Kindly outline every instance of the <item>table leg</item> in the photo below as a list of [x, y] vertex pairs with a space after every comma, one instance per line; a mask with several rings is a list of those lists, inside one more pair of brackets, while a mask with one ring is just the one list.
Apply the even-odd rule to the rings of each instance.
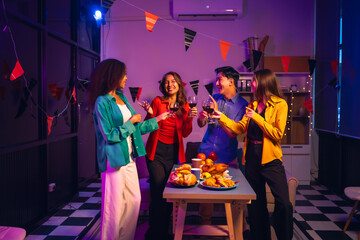
[[175, 230], [177, 218], [179, 206], [179, 201], [175, 201], [174, 203], [173, 201], [173, 225], [172, 230], [173, 234], [175, 234]]
[[232, 214], [234, 227], [234, 231], [235, 239], [238, 240], [242, 240], [243, 238], [243, 208], [247, 206], [237, 201], [236, 201], [232, 203]]
[[232, 214], [231, 203], [225, 203], [225, 209], [227, 222], [228, 228], [229, 240], [235, 240], [234, 235], [234, 231], [233, 218]]
[[184, 226], [185, 218], [187, 207], [187, 202], [183, 200], [181, 200], [178, 209], [176, 222], [175, 229], [175, 233], [174, 240], [181, 240], [182, 238]]

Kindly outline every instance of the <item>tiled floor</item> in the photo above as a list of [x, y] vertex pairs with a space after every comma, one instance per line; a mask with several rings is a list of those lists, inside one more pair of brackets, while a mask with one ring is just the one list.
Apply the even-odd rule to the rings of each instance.
[[[352, 202], [349, 202], [327, 190], [327, 188], [316, 183], [313, 183], [309, 186], [302, 185], [297, 188], [295, 215], [294, 213], [294, 223], [302, 232], [303, 239], [312, 239], [317, 240], [321, 239], [334, 240], [358, 239], [358, 234], [360, 231], [360, 218], [357, 217], [353, 218], [346, 233], [341, 232], [352, 208]], [[25, 240], [53, 240], [51, 239], [62, 240], [85, 239], [89, 235], [90, 229], [94, 229], [99, 222], [101, 203], [101, 183], [98, 181], [90, 184], [79, 192], [79, 196], [73, 200], [51, 217], [41, 226], [29, 234]], [[142, 217], [139, 221], [138, 227], [139, 231], [144, 232], [147, 225], [146, 218]], [[213, 219], [217, 222], [217, 217]]]
[[353, 202], [349, 202], [329, 191], [326, 187], [313, 183], [309, 186], [299, 186], [297, 190], [295, 212], [294, 216], [295, 222], [299, 227], [306, 234], [308, 238], [317, 240], [321, 239], [332, 240], [358, 239], [358, 235], [360, 231], [360, 221], [358, 216], [354, 217], [351, 222], [345, 234], [342, 230], [352, 208]]
[[78, 197], [74, 198], [65, 206], [57, 212], [38, 228], [29, 234], [26, 238], [26, 240], [66, 240], [83, 239], [83, 237], [100, 216], [101, 202], [101, 184], [100, 180], [95, 180], [95, 182], [91, 183], [85, 188], [84, 188], [79, 191]]

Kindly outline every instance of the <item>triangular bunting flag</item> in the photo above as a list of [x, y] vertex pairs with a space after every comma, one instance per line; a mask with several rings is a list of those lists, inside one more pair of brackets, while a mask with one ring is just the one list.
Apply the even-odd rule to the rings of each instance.
[[152, 30], [158, 18], [159, 17], [155, 15], [145, 11], [146, 21], [146, 27], [149, 32], [152, 32]]
[[310, 76], [313, 75], [314, 70], [316, 65], [316, 60], [314, 59], [308, 59], [309, 69], [309, 74]]
[[27, 104], [24, 99], [21, 99], [17, 114], [16, 114], [15, 118], [17, 118], [21, 116], [25, 111], [28, 105]]
[[249, 59], [243, 62], [244, 67], [245, 66], [247, 70], [252, 71], [251, 68], [250, 59]]
[[52, 124], [53, 120], [53, 117], [47, 116], [47, 123], [48, 131], [48, 135], [50, 135], [51, 131]]
[[187, 28], [184, 28], [185, 42], [185, 50], [187, 51], [191, 44], [196, 34], [196, 32], [191, 30]]
[[198, 94], [199, 80], [194, 80], [196, 81], [190, 81], [190, 84], [196, 96]]
[[52, 97], [57, 98], [57, 84], [55, 83], [51, 84], [48, 84], [48, 87], [52, 96]]
[[226, 57], [231, 44], [232, 43], [230, 43], [220, 40], [219, 43], [220, 41], [220, 46], [222, 58], [225, 60], [223, 61], [226, 61]]
[[0, 98], [3, 100], [5, 100], [6, 92], [6, 87], [4, 86], [0, 86]]
[[24, 72], [18, 60], [17, 60], [16, 64], [10, 76], [10, 80], [14, 80], [21, 76]]
[[262, 52], [260, 51], [253, 50], [253, 56], [254, 64], [254, 68], [255, 70], [261, 58], [262, 54]]
[[139, 100], [142, 90], [141, 86], [138, 90], [138, 92], [136, 96], [136, 98], [139, 102]]
[[213, 83], [208, 83], [210, 84], [206, 84], [205, 86], [209, 94], [212, 95], [213, 91]]
[[182, 82], [182, 83], [184, 88], [186, 85], [188, 84], [184, 82]]
[[72, 104], [75, 104], [77, 100], [76, 98], [76, 94], [75, 87], [73, 87], [72, 96], [72, 100], [73, 98]]
[[281, 56], [283, 68], [286, 73], [288, 73], [288, 69], [290, 60], [290, 57], [288, 56]]
[[335, 77], [327, 84], [330, 86], [334, 88], [338, 88], [339, 86], [338, 82], [339, 84], [337, 77]]
[[9, 66], [6, 60], [3, 60], [3, 80], [10, 80], [10, 74], [11, 74]]
[[135, 102], [135, 100], [137, 97], [139, 89], [139, 87], [129, 87], [129, 88], [133, 102]]
[[356, 72], [356, 70], [355, 69], [351, 69], [351, 84], [353, 84]]
[[335, 75], [336, 77], [337, 75], [337, 70], [339, 61], [337, 60], [332, 60], [331, 63], [332, 70]]
[[312, 114], [313, 114], [313, 103], [312, 99], [310, 99], [302, 103], [307, 110]]

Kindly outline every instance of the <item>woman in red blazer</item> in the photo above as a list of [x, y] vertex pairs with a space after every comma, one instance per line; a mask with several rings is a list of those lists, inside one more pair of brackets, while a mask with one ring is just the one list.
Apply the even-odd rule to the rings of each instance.
[[[183, 137], [187, 137], [191, 133], [193, 117], [197, 115], [197, 111], [196, 107], [190, 109], [189, 105], [186, 101], [186, 97], [181, 77], [175, 72], [168, 72], [162, 78], [159, 88], [163, 95], [162, 97], [157, 96], [150, 105], [147, 103], [139, 104], [148, 112], [146, 119], [152, 118], [172, 109], [173, 111], [173, 117], [169, 117], [164, 121], [159, 122], [159, 129], [151, 133], [146, 145], [146, 160], [150, 178], [150, 190], [151, 196], [149, 228], [145, 236], [146, 240], [153, 239], [169, 239], [169, 234], [168, 232], [172, 207], [162, 196], [163, 191], [174, 164], [185, 162], [185, 155], [184, 150]], [[178, 103], [178, 109], [175, 108]]]

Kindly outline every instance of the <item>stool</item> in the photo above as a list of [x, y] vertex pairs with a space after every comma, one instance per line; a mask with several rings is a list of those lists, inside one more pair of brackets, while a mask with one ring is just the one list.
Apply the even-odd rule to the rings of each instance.
[[349, 198], [352, 200], [355, 200], [355, 202], [351, 212], [344, 227], [343, 232], [347, 232], [346, 231], [355, 211], [357, 208], [360, 198], [360, 187], [346, 187], [344, 190], [344, 194]]
[[14, 240], [22, 240], [24, 239], [26, 235], [26, 231], [24, 229], [16, 227], [14, 227], [0, 226], [0, 240], [5, 240], [9, 239]]

